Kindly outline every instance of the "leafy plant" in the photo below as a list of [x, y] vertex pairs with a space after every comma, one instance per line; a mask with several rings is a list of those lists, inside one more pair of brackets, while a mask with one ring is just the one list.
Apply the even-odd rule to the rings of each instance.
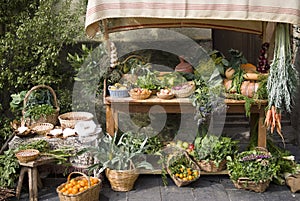
[[120, 136], [118, 141], [116, 133], [112, 138], [109, 134], [103, 136], [99, 141], [98, 146], [94, 147], [90, 147], [86, 148], [83, 152], [87, 151], [91, 153], [97, 160], [99, 162], [93, 165], [89, 167], [90, 170], [97, 170], [101, 172], [108, 168], [116, 170], [126, 170], [134, 168], [141, 168], [152, 169], [152, 165], [146, 161], [144, 154], [145, 148], [147, 142], [147, 138], [145, 138], [141, 145], [137, 146], [133, 142], [129, 140], [131, 134], [130, 132], [126, 132]]
[[26, 118], [29, 117], [30, 119], [37, 120], [41, 117], [46, 117], [46, 116], [54, 114], [55, 110], [52, 105], [44, 104], [40, 105], [38, 105], [32, 106], [27, 109], [26, 109], [24, 117]]
[[158, 76], [158, 72], [154, 72], [150, 70], [147, 70], [146, 74], [139, 76], [137, 80], [137, 86], [139, 86], [141, 88], [145, 88], [151, 90], [155, 90], [160, 88], [160, 82], [157, 78]]
[[15, 181], [18, 177], [18, 173], [19, 165], [17, 158], [15, 156], [15, 152], [12, 150], [10, 149], [6, 151], [5, 150], [3, 155], [0, 155], [0, 172], [1, 176], [0, 181], [0, 186], [3, 187], [14, 187]]
[[253, 149], [255, 150], [246, 151], [239, 153], [235, 158], [227, 157], [227, 167], [229, 171], [230, 177], [231, 180], [236, 181], [242, 177], [247, 178], [252, 181], [256, 183], [263, 181], [271, 181], [278, 172], [280, 168], [276, 161], [276, 158], [271, 155], [271, 153], [264, 151]]
[[194, 142], [195, 150], [195, 159], [198, 160], [202, 160], [213, 161], [217, 167], [218, 167], [221, 162], [228, 156], [232, 156], [236, 155], [237, 151], [237, 144], [238, 142], [231, 139], [231, 138], [227, 137], [211, 135], [208, 134], [202, 137], [197, 137]]
[[194, 83], [195, 81], [196, 87], [195, 91], [193, 94], [190, 98], [192, 100], [192, 104], [196, 107], [195, 120], [197, 120], [198, 125], [203, 125], [201, 124], [207, 123], [207, 117], [211, 114], [215, 112], [220, 112], [224, 110], [225, 106], [222, 93], [223, 91], [223, 87], [220, 83], [212, 85], [205, 81], [200, 77], [195, 77]]
[[213, 61], [214, 61], [215, 65], [219, 72], [222, 76], [225, 76], [225, 69], [228, 67], [229, 63], [229, 62], [222, 53], [216, 50], [214, 50], [209, 54]]

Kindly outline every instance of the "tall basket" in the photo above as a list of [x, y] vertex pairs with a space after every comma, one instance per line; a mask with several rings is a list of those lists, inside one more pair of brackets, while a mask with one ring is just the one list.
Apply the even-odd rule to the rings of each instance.
[[[58, 122], [58, 117], [60, 109], [58, 103], [57, 99], [56, 94], [53, 89], [49, 86], [45, 85], [39, 85], [32, 87], [26, 94], [24, 98], [22, 114], [27, 126], [29, 126], [35, 123], [50, 123], [54, 125], [56, 125]], [[55, 110], [55, 112], [54, 113], [50, 115], [46, 115], [42, 116], [38, 119], [34, 120], [30, 118], [25, 118], [26, 109], [27, 102], [31, 93], [41, 88], [48, 89], [52, 95], [53, 99], [53, 106]]]
[[111, 187], [114, 191], [118, 191], [125, 192], [132, 190], [134, 186], [135, 182], [139, 176], [139, 173], [135, 170], [137, 169], [125, 170], [114, 170], [107, 168], [105, 171], [106, 176], [108, 179], [111, 185]]

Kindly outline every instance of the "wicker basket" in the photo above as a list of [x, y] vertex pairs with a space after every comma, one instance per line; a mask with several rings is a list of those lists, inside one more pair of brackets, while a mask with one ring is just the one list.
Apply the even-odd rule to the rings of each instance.
[[20, 162], [25, 163], [36, 160], [39, 156], [39, 154], [40, 154], [38, 150], [34, 149], [24, 149], [26, 150], [21, 150], [16, 153], [15, 155], [18, 159]]
[[129, 93], [131, 97], [131, 98], [139, 100], [143, 100], [149, 98], [150, 97], [152, 92], [150, 90], [150, 93], [143, 94], [139, 94], [130, 92]]
[[173, 87], [172, 90], [172, 91], [175, 95], [175, 96], [179, 98], [183, 98], [188, 97], [193, 94], [196, 88], [195, 83], [193, 81], [189, 81], [188, 83], [187, 81], [188, 87], [183, 88], [181, 89], [177, 89]]
[[175, 94], [171, 93], [173, 94], [161, 94], [160, 92], [156, 92], [158, 93], [156, 94], [158, 98], [163, 99], [170, 99], [174, 98]]
[[218, 172], [226, 169], [226, 162], [227, 162], [226, 160], [222, 160], [219, 164], [219, 166], [217, 167], [214, 161], [210, 160], [211, 161], [201, 160], [200, 161], [196, 161], [201, 170], [202, 170], [206, 172]]
[[74, 128], [76, 123], [79, 121], [88, 121], [93, 119], [93, 114], [88, 112], [67, 112], [69, 113], [65, 113], [59, 116], [58, 117], [60, 123], [62, 128]]
[[269, 186], [270, 180], [262, 182], [256, 183], [252, 181], [247, 178], [240, 178], [236, 181], [233, 181], [235, 187], [239, 189], [243, 189], [252, 191], [257, 192], [262, 192], [266, 191], [266, 190]]
[[[185, 151], [182, 152], [173, 154], [172, 154], [168, 156], [166, 167], [167, 165], [167, 171], [170, 176], [174, 182], [178, 187], [185, 186], [199, 179], [200, 175], [200, 169], [198, 165], [193, 161]], [[190, 162], [190, 167], [195, 170], [198, 170], [199, 174], [198, 173], [198, 177], [193, 180], [187, 181], [185, 181], [177, 177], [176, 175], [172, 174], [171, 169], [170, 171], [169, 167], [178, 157], [182, 157], [182, 156], [186, 157]]]
[[[31, 125], [35, 123], [50, 123], [54, 125], [56, 125], [58, 122], [58, 117], [60, 109], [58, 105], [56, 94], [53, 89], [49, 86], [45, 85], [38, 85], [33, 87], [26, 93], [23, 103], [23, 107], [22, 114], [25, 121], [26, 121], [26, 125], [30, 126]], [[48, 89], [51, 93], [53, 97], [53, 101], [55, 111], [53, 114], [45, 116], [41, 116], [39, 119], [35, 120], [29, 118], [25, 118], [26, 109], [27, 102], [31, 93], [36, 90], [40, 89], [43, 88]]]
[[31, 126], [31, 130], [35, 133], [41, 135], [45, 135], [50, 132], [50, 129], [51, 131], [54, 127], [54, 125], [50, 123], [36, 123]]
[[[89, 177], [85, 174], [81, 172], [74, 172], [70, 173], [67, 179], [67, 182], [62, 184], [61, 185], [57, 187], [56, 191], [58, 194], [60, 201], [98, 201], [99, 199], [100, 192], [101, 186], [101, 180], [97, 178], [99, 181], [98, 183], [92, 186], [91, 185], [90, 177]], [[89, 186], [87, 190], [80, 192], [76, 194], [67, 194], [63, 193], [60, 191], [65, 185], [69, 183], [71, 179], [71, 175], [75, 174], [79, 174], [83, 176], [77, 177], [74, 179], [77, 180], [84, 178], [83, 177], [87, 179], [88, 180], [88, 184]]]
[[129, 170], [112, 170], [108, 168], [105, 171], [106, 176], [108, 179], [111, 185], [111, 187], [114, 191], [118, 191], [125, 192], [132, 190], [134, 186], [135, 182], [139, 176], [139, 174], [135, 169]]

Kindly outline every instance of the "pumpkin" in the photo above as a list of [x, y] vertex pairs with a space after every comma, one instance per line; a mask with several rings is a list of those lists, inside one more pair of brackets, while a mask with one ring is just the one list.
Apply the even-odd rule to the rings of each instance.
[[259, 83], [255, 82], [246, 81], [242, 82], [241, 87], [241, 94], [250, 98], [252, 98], [257, 91], [259, 87]]
[[226, 79], [224, 79], [223, 83], [225, 87], [225, 90], [228, 91], [229, 91], [232, 85], [232, 80]]
[[242, 64], [241, 63], [240, 68], [246, 72], [244, 73], [253, 73], [257, 72], [257, 70], [256, 66], [250, 63], [244, 63], [246, 64]]

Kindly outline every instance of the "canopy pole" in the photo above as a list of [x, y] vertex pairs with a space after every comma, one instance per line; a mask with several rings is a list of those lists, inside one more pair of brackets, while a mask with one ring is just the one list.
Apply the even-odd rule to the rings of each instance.
[[268, 54], [268, 59], [270, 62], [273, 58], [274, 49], [275, 43], [274, 38], [275, 40], [275, 31], [277, 23], [275, 22], [266, 22], [265, 24], [264, 22], [263, 33], [262, 43], [269, 43]]
[[107, 23], [107, 19], [103, 19], [102, 22], [103, 27], [104, 31], [104, 40], [107, 41], [109, 40], [109, 36]]

